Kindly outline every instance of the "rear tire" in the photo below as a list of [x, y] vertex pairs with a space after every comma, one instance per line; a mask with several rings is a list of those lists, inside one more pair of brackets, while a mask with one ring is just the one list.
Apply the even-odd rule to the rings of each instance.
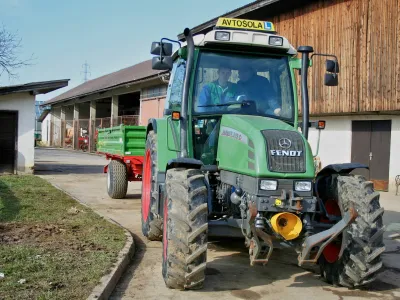
[[157, 136], [154, 131], [150, 131], [147, 136], [145, 152], [145, 157], [143, 166], [142, 195], [141, 203], [142, 207], [141, 213], [142, 217], [142, 232], [149, 240], [156, 241], [162, 241], [162, 219], [155, 213], [156, 205], [156, 200], [153, 195], [158, 192], [158, 187], [156, 186], [155, 175], [156, 177], [158, 172], [157, 163]]
[[126, 194], [127, 194], [128, 180], [127, 170], [126, 165], [122, 162], [118, 160], [112, 160], [108, 166], [107, 181], [107, 191], [109, 196], [114, 199], [120, 199], [125, 198]]
[[177, 289], [202, 289], [205, 278], [206, 260], [207, 256], [208, 224], [207, 189], [204, 176], [200, 170], [176, 168], [168, 170], [166, 180], [166, 189], [167, 193], [164, 205], [163, 248], [163, 261], [162, 272], [165, 283], [168, 288]]
[[372, 182], [368, 181], [362, 176], [344, 176], [332, 175], [332, 182], [330, 192], [328, 192], [332, 199], [338, 200], [339, 205], [343, 211], [348, 211], [349, 207], [353, 206], [358, 213], [358, 217], [342, 234], [342, 243], [345, 243], [342, 257], [333, 262], [331, 253], [322, 254], [319, 260], [321, 275], [328, 283], [344, 286], [351, 288], [367, 284], [375, 280], [377, 275], [382, 267], [381, 255], [385, 249], [383, 242], [383, 235], [384, 229], [382, 218], [384, 211], [380, 206], [379, 200], [380, 194], [374, 191]]

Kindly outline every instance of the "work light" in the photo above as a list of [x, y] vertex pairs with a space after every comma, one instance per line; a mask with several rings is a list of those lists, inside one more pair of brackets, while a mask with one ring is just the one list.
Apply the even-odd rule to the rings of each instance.
[[217, 31], [215, 34], [215, 40], [228, 41], [230, 40], [230, 32], [221, 31]]
[[277, 181], [273, 180], [261, 180], [260, 189], [265, 190], [269, 190], [269, 191], [273, 190], [277, 190]]
[[283, 44], [283, 38], [281, 37], [274, 36], [270, 36], [269, 39], [269, 45], [276, 46], [282, 46]]
[[311, 191], [311, 182], [309, 181], [298, 181], [296, 182], [295, 183], [295, 190], [298, 191]]

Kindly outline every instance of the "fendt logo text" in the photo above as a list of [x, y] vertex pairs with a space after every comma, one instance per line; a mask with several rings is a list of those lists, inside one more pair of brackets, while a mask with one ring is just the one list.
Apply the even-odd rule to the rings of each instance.
[[299, 151], [279, 150], [270, 150], [271, 155], [274, 156], [280, 156], [295, 157], [299, 157], [301, 156], [303, 151]]

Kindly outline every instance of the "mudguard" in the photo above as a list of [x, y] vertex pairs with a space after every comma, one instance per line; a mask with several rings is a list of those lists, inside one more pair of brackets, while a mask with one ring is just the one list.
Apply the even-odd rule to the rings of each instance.
[[167, 168], [167, 170], [173, 168], [181, 167], [186, 168], [190, 168], [199, 169], [201, 168], [203, 164], [202, 161], [191, 158], [175, 158], [177, 159], [172, 159], [168, 161]]
[[156, 119], [152, 118], [150, 119], [149, 119], [146, 132], [146, 137], [150, 130], [153, 130], [156, 134], [157, 132], [157, 124]]
[[349, 173], [355, 169], [359, 168], [363, 168], [368, 169], [370, 168], [366, 165], [358, 163], [344, 163], [342, 164], [332, 164], [325, 167], [317, 174], [317, 177], [325, 176], [327, 175], [334, 174], [338, 174]]

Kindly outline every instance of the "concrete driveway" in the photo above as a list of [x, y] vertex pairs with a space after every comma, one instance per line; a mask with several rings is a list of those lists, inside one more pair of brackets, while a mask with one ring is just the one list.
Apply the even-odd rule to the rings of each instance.
[[[123, 200], [114, 200], [109, 198], [106, 191], [106, 175], [102, 173], [103, 167], [108, 162], [105, 158], [88, 154], [63, 150], [36, 149], [36, 166], [37, 174], [60, 187], [95, 209], [116, 221], [132, 232], [137, 248], [134, 260], [114, 291], [111, 299], [216, 299], [325, 299], [355, 299], [359, 298], [380, 299], [400, 299], [400, 242], [385, 239], [386, 251], [383, 257], [386, 268], [377, 281], [368, 289], [354, 290], [333, 287], [320, 280], [316, 267], [301, 268], [296, 265], [297, 259], [292, 251], [275, 251], [269, 264], [264, 267], [250, 267], [247, 249], [243, 246], [243, 241], [221, 240], [210, 241], [208, 253], [207, 275], [204, 289], [199, 291], [178, 291], [167, 289], [164, 284], [161, 273], [161, 242], [148, 242], [141, 232], [140, 193], [140, 183], [130, 183], [127, 198]], [[384, 223], [389, 224], [400, 221], [400, 197], [382, 192], [381, 203], [385, 208]]]

